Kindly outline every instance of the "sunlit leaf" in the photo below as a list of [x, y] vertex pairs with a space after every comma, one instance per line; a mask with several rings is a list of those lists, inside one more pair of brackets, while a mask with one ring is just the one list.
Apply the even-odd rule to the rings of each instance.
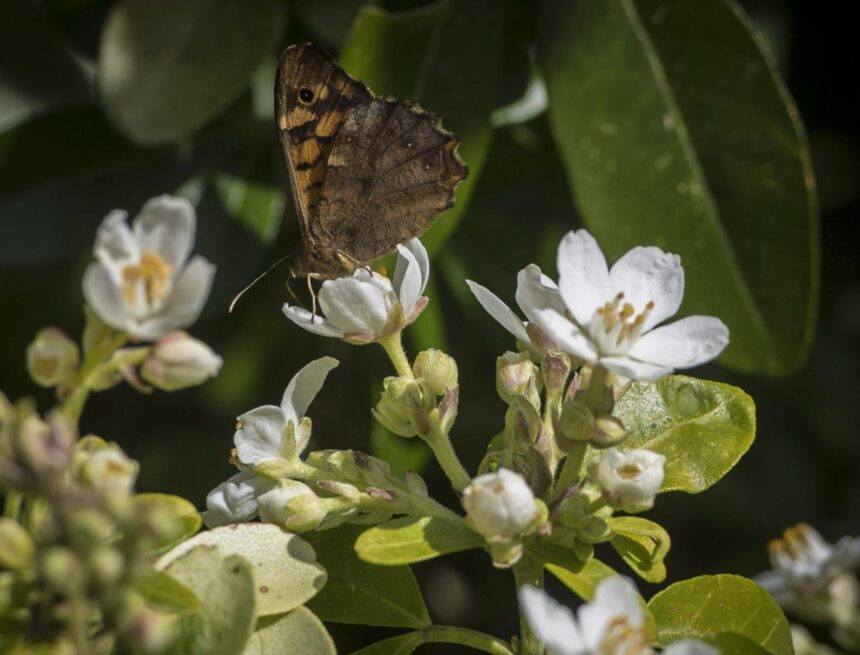
[[173, 612], [191, 612], [200, 610], [202, 606], [201, 600], [187, 587], [182, 584], [175, 578], [165, 573], [156, 571], [150, 571], [135, 585], [135, 589], [144, 599], [150, 605]]
[[319, 618], [311, 611], [304, 607], [299, 607], [287, 613], [264, 618], [259, 621], [242, 655], [337, 655], [334, 642]]
[[371, 563], [389, 565], [409, 564], [434, 558], [441, 555], [484, 546], [484, 541], [482, 537], [468, 528], [463, 522], [431, 517], [416, 518], [412, 517], [400, 517], [364, 531], [355, 542], [355, 549], [361, 559]]
[[201, 528], [202, 520], [197, 510], [191, 502], [179, 496], [159, 493], [145, 493], [133, 496], [132, 501], [138, 509], [157, 513], [160, 521], [171, 521], [171, 527], [167, 538], [154, 549], [158, 554], [164, 552], [176, 544], [192, 537]]
[[610, 543], [629, 566], [641, 577], [648, 582], [657, 583], [664, 581], [667, 573], [664, 559], [670, 547], [670, 539], [668, 533], [659, 525], [642, 517], [622, 516], [609, 519], [608, 522], [615, 534]]

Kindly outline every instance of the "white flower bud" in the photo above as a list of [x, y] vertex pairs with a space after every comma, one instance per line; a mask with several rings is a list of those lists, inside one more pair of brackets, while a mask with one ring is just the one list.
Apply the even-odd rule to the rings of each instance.
[[68, 381], [77, 371], [80, 359], [79, 347], [58, 328], [48, 327], [39, 331], [27, 349], [27, 368], [32, 379], [42, 387], [52, 387]]
[[425, 379], [433, 393], [438, 396], [442, 396], [458, 384], [458, 371], [456, 361], [449, 355], [437, 349], [429, 349], [418, 354], [413, 365], [413, 371], [416, 377]]
[[258, 499], [260, 517], [264, 522], [273, 523], [295, 532], [303, 532], [315, 528], [325, 517], [328, 511], [323, 500], [317, 497], [313, 490], [304, 483], [288, 479], [282, 479], [270, 490], [260, 495]]
[[609, 505], [616, 509], [621, 509], [629, 513], [636, 513], [649, 509], [653, 506], [655, 496], [663, 482], [666, 457], [645, 449], [638, 449], [623, 451], [610, 447], [598, 463], [592, 464], [590, 471], [592, 477], [601, 490]]
[[497, 472], [484, 474], [476, 478], [465, 488], [462, 503], [476, 530], [483, 535], [490, 538], [496, 537], [509, 538], [527, 529], [539, 513], [532, 490], [521, 475], [505, 468], [500, 468]]
[[183, 332], [173, 332], [162, 338], [154, 347], [141, 369], [142, 378], [156, 387], [166, 391], [172, 391], [201, 384], [219, 373], [223, 360], [207, 345]]
[[82, 466], [80, 475], [83, 481], [95, 489], [115, 492], [130, 493], [135, 485], [139, 467], [137, 462], [127, 457], [118, 446], [112, 444], [95, 450], [88, 455]]
[[528, 353], [524, 352], [515, 353], [507, 352], [496, 360], [496, 384], [497, 392], [504, 402], [510, 403], [515, 396], [525, 396], [536, 408], [540, 407], [539, 385], [540, 381], [538, 367], [532, 362]]

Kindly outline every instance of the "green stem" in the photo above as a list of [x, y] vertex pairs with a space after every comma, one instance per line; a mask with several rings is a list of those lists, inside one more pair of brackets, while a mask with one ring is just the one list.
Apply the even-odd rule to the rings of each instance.
[[[538, 587], [543, 589], [543, 566], [541, 562], [532, 559], [524, 555], [521, 560], [512, 566], [517, 590], [527, 584]], [[520, 636], [521, 644], [520, 655], [541, 655], [544, 651], [543, 645], [532, 630], [520, 606], [519, 616], [520, 624]]]
[[61, 413], [66, 417], [72, 427], [77, 428], [84, 405], [90, 393], [90, 389], [83, 385], [76, 388], [69, 397], [65, 400], [60, 409]]
[[591, 369], [591, 373], [586, 391], [586, 404], [593, 409], [600, 401], [608, 379], [609, 371], [601, 366], [597, 366]]
[[83, 408], [91, 390], [92, 382], [90, 378], [114, 352], [123, 346], [128, 340], [128, 335], [123, 332], [118, 332], [105, 339], [87, 355], [86, 359], [78, 375], [78, 384], [63, 403], [59, 411], [69, 420], [73, 427], [77, 428]]
[[398, 375], [404, 377], [414, 377], [408, 358], [403, 347], [401, 333], [398, 332], [394, 334], [380, 339], [377, 341], [384, 349], [389, 357]]
[[422, 643], [451, 643], [463, 645], [493, 655], [515, 655], [509, 643], [490, 635], [466, 628], [451, 626], [431, 626], [421, 630]]
[[576, 443], [573, 449], [567, 455], [562, 466], [561, 472], [557, 481], [556, 481], [552, 497], [554, 501], [568, 490], [568, 489], [579, 481], [581, 477], [581, 471], [588, 445], [588, 441], [582, 441]]
[[4, 517], [18, 521], [23, 501], [23, 495], [16, 491], [11, 490], [7, 491], [4, 503]]
[[438, 421], [431, 419], [431, 432], [423, 439], [429, 445], [441, 467], [457, 491], [462, 491], [471, 481], [471, 477], [461, 463], [455, 451], [448, 435], [441, 430]]

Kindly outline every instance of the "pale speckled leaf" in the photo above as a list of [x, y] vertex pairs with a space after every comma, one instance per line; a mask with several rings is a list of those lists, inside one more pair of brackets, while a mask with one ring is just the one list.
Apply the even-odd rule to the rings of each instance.
[[323, 624], [315, 614], [305, 607], [299, 607], [285, 614], [267, 617], [260, 620], [242, 655], [337, 655], [334, 642]]
[[256, 584], [257, 616], [266, 616], [283, 613], [302, 605], [315, 595], [325, 584], [327, 577], [325, 569], [317, 562], [315, 552], [309, 544], [298, 536], [271, 524], [249, 523], [228, 525], [204, 532], [181, 544], [160, 558], [155, 567], [162, 570], [185, 553], [199, 545], [216, 546], [225, 556], [235, 554], [243, 556], [253, 565]]

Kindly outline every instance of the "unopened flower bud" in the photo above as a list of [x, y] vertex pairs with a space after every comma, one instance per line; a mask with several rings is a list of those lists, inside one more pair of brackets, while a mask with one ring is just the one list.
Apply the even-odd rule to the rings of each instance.
[[88, 558], [89, 570], [95, 582], [96, 582], [104, 588], [109, 588], [115, 586], [121, 579], [125, 571], [125, 560], [121, 552], [115, 548], [106, 545], [95, 548]]
[[613, 532], [607, 522], [602, 518], [598, 516], [591, 516], [576, 530], [577, 539], [587, 544], [593, 544], [602, 543], [610, 540], [613, 536]]
[[138, 651], [144, 653], [161, 653], [165, 651], [174, 639], [176, 635], [176, 620], [174, 616], [151, 608], [141, 604], [129, 618], [123, 637]]
[[207, 344], [190, 336], [184, 332], [172, 332], [157, 342], [141, 368], [141, 375], [145, 381], [162, 390], [171, 391], [201, 384], [218, 373], [224, 361]]
[[598, 448], [606, 448], [617, 445], [624, 441], [629, 434], [619, 419], [610, 415], [604, 415], [594, 419], [593, 431], [590, 440], [592, 445]]
[[541, 418], [534, 406], [522, 396], [514, 396], [505, 414], [505, 428], [504, 432], [509, 444], [515, 447], [522, 444], [534, 445], [541, 429]]
[[89, 453], [81, 465], [80, 474], [81, 481], [92, 488], [108, 492], [119, 492], [125, 494], [131, 493], [137, 478], [139, 464], [126, 456], [117, 444], [109, 444], [104, 447], [96, 449]]
[[420, 496], [428, 496], [428, 491], [426, 483], [419, 474], [406, 468], [403, 473], [404, 481], [408, 490], [412, 494]]
[[540, 407], [538, 367], [532, 362], [528, 353], [524, 352], [515, 353], [507, 352], [496, 360], [496, 386], [498, 394], [504, 402], [510, 403], [515, 396], [524, 396], [536, 408]]
[[538, 516], [539, 511], [533, 492], [521, 475], [505, 468], [500, 468], [497, 472], [484, 474], [474, 479], [464, 490], [462, 503], [476, 531], [488, 538], [510, 538], [526, 530]]
[[318, 497], [310, 487], [299, 481], [285, 479], [280, 481], [274, 488], [258, 497], [260, 518], [265, 522], [273, 523], [294, 532], [304, 532], [316, 528], [325, 517], [328, 511], [323, 500]]
[[610, 447], [599, 461], [591, 465], [590, 474], [610, 506], [616, 509], [621, 509], [629, 513], [636, 513], [649, 509], [653, 506], [655, 496], [663, 482], [666, 457], [646, 449], [638, 449], [623, 451]]
[[48, 327], [39, 331], [27, 349], [27, 369], [34, 382], [44, 387], [52, 387], [68, 381], [77, 373], [80, 360], [80, 354], [78, 346], [64, 332], [54, 327]]
[[347, 499], [352, 502], [357, 503], [361, 501], [362, 497], [362, 493], [355, 485], [344, 482], [332, 480], [321, 480], [316, 483], [317, 487], [330, 493]]
[[35, 546], [32, 538], [25, 528], [10, 518], [0, 517], [0, 567], [16, 571], [26, 570], [32, 567], [34, 558]]
[[452, 357], [437, 349], [429, 349], [418, 354], [413, 365], [413, 372], [415, 376], [426, 380], [432, 392], [438, 396], [443, 396], [448, 391], [456, 386], [458, 382], [458, 371], [456, 362]]
[[571, 370], [571, 362], [570, 358], [567, 354], [556, 351], [548, 351], [541, 362], [541, 373], [546, 390], [552, 397], [562, 393]]
[[83, 568], [72, 550], [63, 546], [50, 546], [42, 552], [39, 565], [41, 576], [50, 588], [59, 593], [70, 593], [83, 582]]
[[592, 436], [594, 428], [594, 416], [590, 408], [578, 398], [573, 398], [563, 403], [557, 426], [559, 433], [558, 445], [562, 450], [567, 451], [565, 440], [575, 442], [588, 440]]
[[59, 473], [65, 471], [71, 459], [76, 435], [67, 422], [60, 413], [56, 412], [49, 416], [47, 422], [43, 421], [37, 414], [31, 413], [22, 417], [19, 423], [17, 449], [21, 454], [22, 460], [30, 470], [39, 473]]
[[435, 397], [426, 382], [421, 379], [390, 376], [383, 381], [383, 392], [372, 414], [385, 427], [399, 436], [412, 437], [419, 434], [424, 435], [429, 434], [429, 415], [435, 406]]
[[449, 433], [456, 419], [458, 413], [459, 395], [459, 385], [457, 385], [447, 391], [438, 404], [436, 410], [440, 429], [443, 434]]

